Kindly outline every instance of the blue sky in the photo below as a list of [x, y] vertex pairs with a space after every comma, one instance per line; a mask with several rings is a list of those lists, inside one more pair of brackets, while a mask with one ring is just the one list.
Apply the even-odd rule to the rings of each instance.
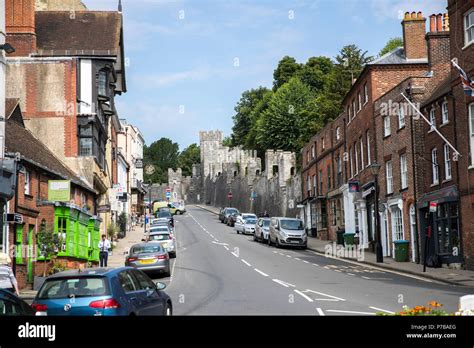
[[[148, 144], [162, 137], [167, 137], [180, 144], [181, 149], [194, 142], [199, 142], [199, 130], [221, 129], [226, 136], [231, 133], [233, 109], [243, 91], [260, 86], [271, 87], [274, 68], [283, 56], [289, 55], [304, 63], [311, 56], [325, 55], [333, 58], [342, 46], [354, 43], [375, 56], [390, 37], [401, 36], [401, 16], [406, 11], [423, 11], [425, 16], [435, 13], [445, 12], [447, 0], [186, 0], [122, 0], [124, 16], [125, 54], [128, 61], [127, 74], [128, 92], [118, 98], [117, 106], [119, 115], [140, 128]], [[92, 10], [116, 10], [118, 0], [82, 0]]]

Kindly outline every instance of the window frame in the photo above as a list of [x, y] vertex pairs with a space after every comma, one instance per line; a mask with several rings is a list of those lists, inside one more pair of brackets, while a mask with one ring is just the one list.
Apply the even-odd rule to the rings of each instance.
[[368, 86], [366, 82], [364, 85], [364, 105], [368, 103], [369, 99], [368, 92]]
[[386, 184], [386, 188], [387, 194], [389, 194], [393, 193], [393, 165], [392, 160], [388, 160], [390, 161], [386, 161], [385, 166]]
[[340, 139], [340, 129], [339, 125], [336, 129], [336, 140], [339, 141]]
[[401, 189], [407, 189], [408, 187], [408, 176], [407, 169], [408, 171], [407, 164], [407, 157], [406, 153], [400, 155], [400, 177]]
[[442, 105], [441, 106], [441, 116], [442, 114], [441, 124], [447, 124], [449, 121], [449, 105], [447, 101], [443, 101]]
[[432, 185], [438, 185], [439, 183], [439, 168], [438, 155], [438, 151], [436, 147], [434, 148], [433, 148], [431, 152], [432, 170]]
[[361, 156], [360, 154], [361, 158], [361, 170], [362, 172], [365, 167], [364, 166], [364, 150], [363, 137], [361, 137], [360, 140], [360, 150]]
[[397, 206], [395, 206], [391, 208], [392, 226], [394, 241], [403, 240], [404, 240], [404, 232], [403, 217], [402, 210]]
[[[97, 94], [102, 97], [109, 97], [108, 92], [108, 83], [109, 77], [108, 70], [106, 69], [102, 69], [98, 72], [97, 77]], [[102, 77], [105, 77], [105, 81], [102, 80]]]
[[354, 176], [354, 172], [353, 168], [354, 170], [353, 163], [353, 149], [352, 146], [349, 150], [349, 155], [350, 159], [349, 157], [350, 163], [350, 175], [352, 179]]
[[356, 176], [359, 172], [359, 164], [358, 151], [358, 147], [357, 143], [358, 142], [354, 143], [355, 157], [355, 164]]
[[[471, 8], [463, 17], [463, 21], [464, 41], [464, 45], [467, 46], [474, 43], [474, 8]], [[472, 14], [473, 16], [473, 20], [471, 24], [469, 21], [469, 27], [468, 24], [469, 18]], [[469, 35], [469, 33], [472, 29], [471, 38], [471, 40], [468, 39]]]
[[434, 107], [430, 109], [429, 113], [429, 117], [430, 123], [433, 123], [430, 126], [429, 132], [433, 132], [436, 127], [436, 111]]
[[470, 136], [470, 153], [471, 161], [470, 168], [474, 168], [474, 102], [468, 105], [468, 113], [469, 119], [468, 124], [469, 122]]
[[398, 112], [398, 129], [401, 129], [405, 127], [406, 123], [406, 118], [405, 111], [403, 106], [400, 106]]
[[448, 181], [452, 179], [452, 168], [450, 154], [450, 149], [449, 145], [445, 143], [443, 147], [444, 159], [444, 167], [445, 181]]
[[31, 184], [30, 171], [26, 168], [25, 167], [24, 174], [24, 195], [30, 195], [31, 193]]
[[371, 160], [370, 143], [370, 133], [367, 129], [366, 133], [367, 151], [367, 167], [371, 165]]
[[359, 113], [362, 109], [362, 99], [361, 94], [362, 93], [358, 92], [358, 111]]
[[384, 137], [387, 137], [391, 135], [391, 127], [390, 116], [384, 116], [383, 122], [384, 130]]

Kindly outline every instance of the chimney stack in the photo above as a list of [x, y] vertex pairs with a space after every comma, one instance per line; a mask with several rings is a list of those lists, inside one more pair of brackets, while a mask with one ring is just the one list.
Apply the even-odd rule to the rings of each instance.
[[426, 34], [426, 38], [428, 49], [428, 57], [430, 69], [432, 71], [434, 79], [432, 83], [439, 83], [449, 76], [451, 67], [450, 58], [450, 45], [449, 24], [447, 14], [432, 14], [430, 17], [430, 32]]
[[404, 47], [405, 55], [408, 60], [413, 59], [427, 59], [427, 44], [425, 39], [426, 31], [426, 18], [424, 18], [422, 12], [411, 12], [413, 13], [406, 12], [404, 18], [402, 22], [403, 34]]
[[6, 25], [7, 41], [17, 50], [9, 56], [28, 56], [32, 53], [36, 52], [37, 47], [36, 44], [35, 21], [35, 0], [6, 0]]

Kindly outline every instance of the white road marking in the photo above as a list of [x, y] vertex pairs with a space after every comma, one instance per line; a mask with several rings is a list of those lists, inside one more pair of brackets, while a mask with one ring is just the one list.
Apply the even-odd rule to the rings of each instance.
[[286, 257], [291, 258], [293, 257], [290, 255], [286, 255]]
[[369, 308], [383, 312], [391, 314], [395, 314], [395, 312], [390, 311], [375, 307], [371, 306]]
[[236, 253], [232, 252], [231, 254], [238, 258], [240, 256]]
[[271, 251], [274, 253], [279, 253], [276, 251]]
[[318, 264], [314, 263], [312, 263], [312, 265], [316, 266], [320, 266]]
[[298, 290], [293, 290], [297, 293], [304, 298], [310, 302], [314, 302], [312, 298], [311, 300], [311, 298], [300, 291]]
[[336, 270], [338, 269], [334, 270], [336, 272], [343, 272], [340, 270]]
[[376, 315], [376, 313], [368, 312], [351, 311], [339, 310], [326, 310], [327, 312], [344, 313], [356, 314], [369, 315]]
[[266, 277], [269, 275], [261, 271], [256, 268], [254, 268], [255, 271]]
[[320, 308], [316, 308], [317, 311], [320, 316], [325, 316], [325, 315], [322, 309]]
[[356, 275], [352, 273], [350, 273], [348, 272], [347, 275], [354, 276]]
[[251, 264], [246, 261], [247, 260], [241, 259], [242, 262], [248, 266], [252, 267], [251, 266]]
[[308, 264], [309, 262], [305, 260], [303, 260], [303, 262]]
[[345, 299], [331, 295], [330, 295], [320, 292], [315, 291], [310, 289], [306, 289], [305, 292], [310, 292], [324, 296], [335, 299], [341, 301], [345, 301]]
[[340, 300], [335, 299], [319, 298], [318, 298], [313, 300], [318, 301], [325, 301], [336, 302]]
[[223, 247], [228, 251], [229, 251], [229, 248], [226, 246]]
[[301, 259], [299, 258], [295, 258], [295, 260], [301, 261]]
[[225, 243], [220, 243], [217, 241], [213, 241], [212, 243], [219, 245], [227, 246], [229, 244]]
[[283, 286], [288, 287], [294, 287], [296, 286], [290, 283], [285, 282], [278, 279], [273, 279], [271, 280]]

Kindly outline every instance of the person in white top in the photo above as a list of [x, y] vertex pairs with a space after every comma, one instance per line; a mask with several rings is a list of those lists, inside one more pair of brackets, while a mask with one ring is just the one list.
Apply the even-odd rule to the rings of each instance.
[[110, 241], [107, 239], [105, 233], [104, 235], [103, 233], [102, 238], [99, 242], [98, 246], [100, 251], [99, 254], [100, 263], [100, 267], [107, 267], [108, 253], [109, 248], [110, 250]]

